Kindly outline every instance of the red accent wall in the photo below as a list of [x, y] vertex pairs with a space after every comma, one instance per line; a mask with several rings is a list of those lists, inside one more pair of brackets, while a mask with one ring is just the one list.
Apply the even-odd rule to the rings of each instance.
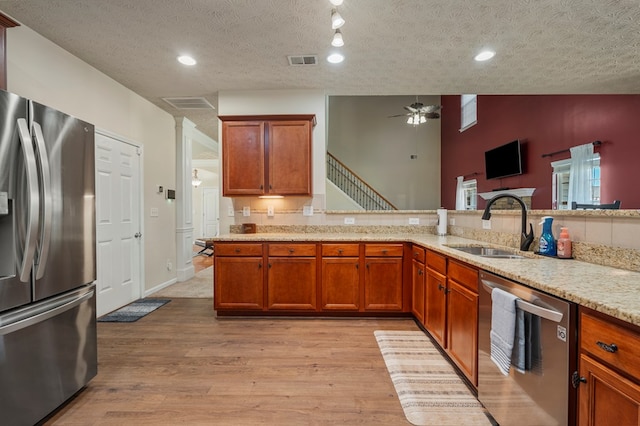
[[[532, 200], [532, 209], [550, 209], [552, 200], [551, 178], [552, 170], [550, 162], [570, 158], [569, 152], [542, 159], [542, 155], [598, 140], [604, 143], [595, 151], [601, 154], [601, 202], [609, 203], [616, 199], [622, 200], [622, 209], [640, 209], [640, 203], [640, 115], [640, 95], [478, 95], [478, 121], [476, 125], [460, 133], [460, 95], [442, 96], [441, 141], [442, 164], [441, 172], [442, 206], [449, 209], [455, 209], [456, 176], [477, 173], [478, 192], [486, 192], [501, 187], [517, 188], [526, 187], [536, 187]], [[523, 140], [523, 162], [524, 174], [501, 179], [486, 180], [484, 172], [484, 151], [516, 139]], [[478, 208], [484, 208], [485, 201], [478, 198]]]

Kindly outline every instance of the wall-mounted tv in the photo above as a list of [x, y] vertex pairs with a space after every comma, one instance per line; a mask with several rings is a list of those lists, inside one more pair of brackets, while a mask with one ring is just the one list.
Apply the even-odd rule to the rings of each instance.
[[522, 166], [521, 145], [520, 140], [515, 140], [508, 143], [489, 150], [485, 152], [485, 174], [487, 179], [495, 179], [509, 176], [518, 175], [523, 173]]

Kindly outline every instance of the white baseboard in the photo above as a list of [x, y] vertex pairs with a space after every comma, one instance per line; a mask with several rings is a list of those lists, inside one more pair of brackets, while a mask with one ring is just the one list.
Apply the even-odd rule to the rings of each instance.
[[177, 280], [178, 279], [174, 278], [170, 280], [160, 284], [150, 289], [144, 291], [144, 297], [146, 297], [167, 287], [176, 283], [177, 283]]

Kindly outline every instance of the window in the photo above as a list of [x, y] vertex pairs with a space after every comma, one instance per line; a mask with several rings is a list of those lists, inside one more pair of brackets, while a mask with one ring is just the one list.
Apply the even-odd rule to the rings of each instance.
[[[569, 175], [571, 159], [567, 159], [550, 163], [553, 169], [552, 178], [552, 209], [563, 210], [570, 210], [571, 208], [568, 202], [569, 180]], [[587, 203], [592, 204], [600, 204], [600, 188], [601, 184], [600, 171], [600, 157], [598, 153], [594, 153], [592, 158], [588, 160], [591, 164], [592, 171], [590, 175], [589, 183], [591, 198]]]
[[464, 194], [465, 204], [465, 210], [477, 210], [477, 179], [472, 180], [464, 181], [462, 184]]
[[461, 125], [460, 132], [461, 132], [474, 125], [477, 123], [477, 95], [473, 94], [462, 94], [461, 97]]

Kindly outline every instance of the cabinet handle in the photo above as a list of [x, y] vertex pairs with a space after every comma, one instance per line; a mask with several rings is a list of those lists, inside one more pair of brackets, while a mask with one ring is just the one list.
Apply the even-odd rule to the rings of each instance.
[[269, 270], [272, 266], [272, 264], [269, 263], [268, 266]]
[[420, 268], [418, 271], [418, 275], [423, 275], [423, 272]]
[[614, 343], [613, 343], [609, 345], [603, 342], [599, 341], [596, 342], [596, 343], [599, 347], [607, 352], [612, 353], [613, 353], [617, 352], [618, 348], [616, 344]]
[[263, 185], [261, 184], [259, 189], [262, 190], [264, 189]]
[[357, 262], [355, 265], [356, 269], [359, 269], [359, 265]]
[[579, 375], [577, 371], [576, 371], [572, 374], [571, 378], [571, 382], [574, 389], [577, 389], [581, 382], [582, 383], [587, 383], [587, 379], [586, 378]]
[[417, 258], [418, 256], [418, 252], [414, 252], [414, 257]]
[[272, 185], [270, 183], [269, 188], [269, 189], [273, 189]]
[[387, 249], [383, 249], [382, 252], [383, 255], [385, 255], [389, 252], [388, 251]]
[[440, 284], [438, 284], [438, 289], [439, 291], [445, 288], [445, 287]]
[[258, 269], [261, 269], [262, 267], [262, 263], [259, 263], [258, 265]]
[[339, 249], [338, 250], [338, 254], [341, 255], [343, 254], [343, 249], [341, 248]]
[[241, 249], [240, 248], [236, 248], [235, 251], [235, 253], [240, 253]]
[[292, 254], [293, 254], [295, 250], [293, 249], [295, 248], [289, 248], [289, 253]]

